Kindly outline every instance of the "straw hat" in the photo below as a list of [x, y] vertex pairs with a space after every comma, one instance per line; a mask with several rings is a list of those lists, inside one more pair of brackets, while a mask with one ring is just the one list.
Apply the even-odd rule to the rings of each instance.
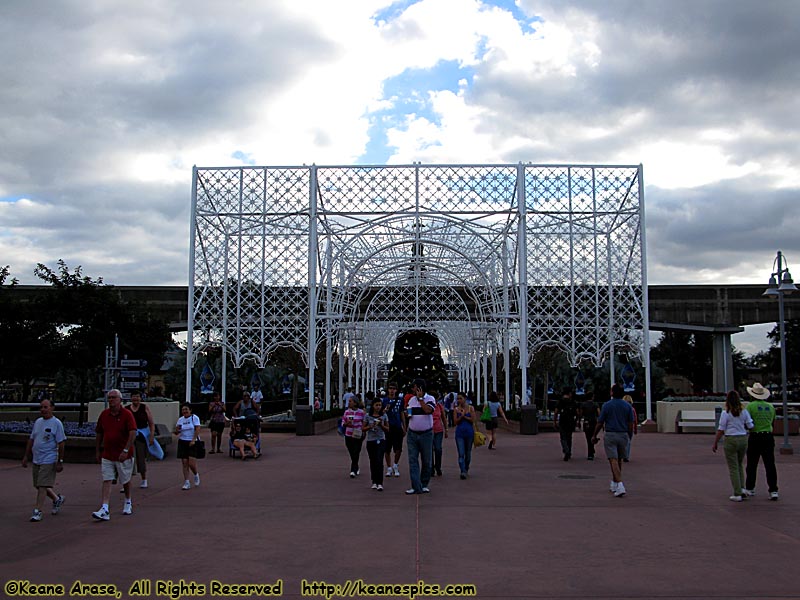
[[749, 395], [756, 399], [761, 400], [766, 400], [772, 394], [769, 390], [763, 387], [760, 383], [755, 382], [752, 387], [747, 387], [747, 391]]

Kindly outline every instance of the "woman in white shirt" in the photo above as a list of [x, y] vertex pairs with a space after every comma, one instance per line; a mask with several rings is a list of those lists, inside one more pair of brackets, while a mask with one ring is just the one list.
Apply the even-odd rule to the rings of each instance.
[[178, 440], [177, 457], [181, 459], [184, 478], [182, 489], [187, 490], [191, 489], [190, 477], [190, 473], [194, 475], [194, 483], [195, 487], [200, 486], [200, 478], [194, 451], [194, 446], [200, 435], [200, 421], [198, 417], [192, 414], [191, 408], [188, 404], [184, 404], [181, 410], [182, 415], [178, 420], [175, 427], [174, 434], [179, 436]]
[[732, 501], [742, 502], [742, 488], [745, 481], [744, 477], [743, 462], [747, 448], [747, 431], [753, 428], [753, 421], [747, 410], [742, 407], [739, 395], [736, 391], [729, 391], [726, 398], [725, 410], [721, 415], [718, 428], [712, 448], [713, 453], [717, 451], [718, 443], [721, 438], [725, 436], [723, 447], [733, 491], [733, 495], [728, 498]]

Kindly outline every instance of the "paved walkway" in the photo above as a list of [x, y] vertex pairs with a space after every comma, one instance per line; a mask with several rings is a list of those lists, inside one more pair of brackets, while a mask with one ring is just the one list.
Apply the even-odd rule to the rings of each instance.
[[[122, 495], [114, 491], [111, 522], [95, 523], [89, 515], [99, 506], [99, 466], [67, 464], [58, 486], [68, 499], [61, 514], [53, 518], [47, 509], [42, 523], [28, 523], [34, 493], [29, 472], [14, 461], [0, 460], [0, 579], [7, 595], [9, 579], [66, 585], [65, 598], [74, 582], [119, 585], [124, 599], [135, 579], [150, 579], [154, 598], [156, 580], [253, 584], [282, 582], [284, 598], [301, 598], [301, 579], [339, 585], [357, 579], [376, 584], [475, 584], [478, 598], [800, 598], [797, 560], [800, 554], [800, 456], [778, 456], [781, 501], [767, 501], [762, 468], [756, 497], [740, 504], [732, 503], [723, 455], [711, 453], [712, 435], [641, 434], [634, 441], [632, 462], [624, 467], [628, 496], [614, 499], [608, 491], [608, 466], [606, 460], [562, 462], [557, 435], [520, 436], [500, 431], [498, 450], [475, 449], [471, 479], [459, 481], [453, 438], [445, 440], [445, 476], [432, 482], [430, 495], [408, 497], [402, 493], [409, 485], [405, 460], [401, 478], [388, 480], [383, 494], [370, 490], [366, 452], [362, 456], [361, 477], [348, 479], [348, 457], [341, 439], [335, 432], [320, 436], [267, 435], [262, 459], [243, 462], [214, 454], [201, 461], [202, 486], [181, 492], [182, 478], [172, 445], [169, 459], [151, 464], [150, 489], [134, 491], [134, 515], [121, 516]], [[575, 435], [576, 456], [583, 457], [583, 437]]]

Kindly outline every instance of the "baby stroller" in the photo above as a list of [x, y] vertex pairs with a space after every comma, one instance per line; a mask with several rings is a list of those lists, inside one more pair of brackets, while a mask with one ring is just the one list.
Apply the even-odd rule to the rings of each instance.
[[[260, 457], [261, 453], [260, 434], [259, 436], [260, 424], [260, 420], [246, 417], [238, 417], [231, 420], [231, 425], [229, 443], [229, 456], [233, 458], [240, 454], [241, 450], [234, 442], [242, 439], [244, 443], [242, 447], [247, 456]], [[254, 454], [249, 443], [254, 443], [256, 451]]]

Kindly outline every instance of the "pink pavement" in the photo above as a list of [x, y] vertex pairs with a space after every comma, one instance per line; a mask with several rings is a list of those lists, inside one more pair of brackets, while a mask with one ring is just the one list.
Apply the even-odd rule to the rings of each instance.
[[404, 453], [400, 478], [386, 478], [384, 493], [371, 490], [366, 450], [362, 455], [360, 477], [349, 479], [349, 461], [342, 439], [334, 432], [312, 438], [273, 433], [262, 437], [263, 458], [243, 462], [218, 453], [200, 461], [201, 486], [183, 492], [181, 470], [172, 444], [167, 459], [149, 464], [149, 488], [141, 491], [134, 475], [133, 516], [122, 516], [122, 495], [113, 490], [110, 522], [94, 522], [90, 514], [99, 507], [99, 466], [67, 464], [56, 485], [67, 500], [59, 516], [51, 516], [48, 502], [42, 523], [28, 522], [34, 499], [30, 469], [22, 469], [18, 461], [0, 460], [0, 541], [0, 595], [10, 596], [17, 581], [65, 585], [67, 594], [74, 583], [115, 584], [126, 599], [135, 580], [151, 581], [149, 597], [156, 597], [157, 580], [206, 585], [206, 597], [211, 597], [211, 579], [226, 584], [282, 583], [283, 598], [302, 598], [301, 581], [346, 585], [349, 580], [375, 584], [473, 584], [479, 598], [799, 598], [796, 564], [800, 553], [800, 456], [777, 456], [781, 499], [769, 502], [762, 467], [756, 497], [738, 504], [729, 501], [730, 489], [723, 455], [711, 453], [711, 434], [639, 434], [634, 440], [631, 463], [623, 465], [627, 496], [615, 499], [608, 491], [609, 469], [600, 444], [595, 462], [586, 461], [583, 435], [574, 435], [574, 459], [563, 463], [556, 433], [522, 436], [500, 430], [497, 450], [475, 449], [469, 480], [459, 480], [454, 439], [445, 439], [443, 478], [432, 478], [430, 495], [406, 496], [408, 469]]

